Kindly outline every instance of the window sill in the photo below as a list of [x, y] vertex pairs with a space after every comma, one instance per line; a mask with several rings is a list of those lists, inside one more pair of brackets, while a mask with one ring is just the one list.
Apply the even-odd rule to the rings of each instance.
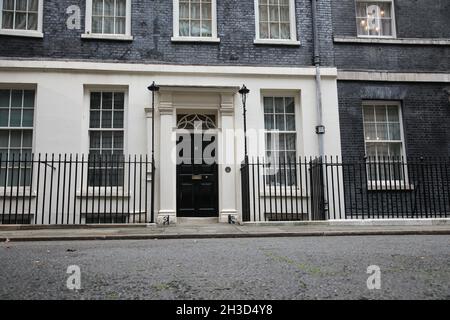
[[412, 185], [407, 183], [401, 183], [392, 181], [392, 183], [386, 182], [388, 183], [383, 183], [372, 181], [374, 182], [369, 181], [367, 185], [368, 191], [412, 191], [416, 188]]
[[203, 43], [220, 43], [220, 38], [212, 37], [183, 37], [175, 36], [177, 37], [172, 37], [171, 40], [173, 42], [191, 42], [196, 43], [194, 42]]
[[450, 39], [440, 39], [422, 38], [424, 39], [418, 38], [406, 38], [384, 37], [365, 37], [361, 36], [355, 37], [350, 37], [344, 36], [340, 37], [336, 36], [333, 41], [336, 43], [353, 43], [376, 44], [390, 44], [413, 45], [450, 45]]
[[83, 39], [87, 39], [104, 40], [123, 41], [133, 41], [134, 37], [129, 35], [123, 35], [103, 34], [91, 34], [85, 33], [81, 35], [82, 40]]
[[0, 35], [13, 36], [24, 37], [39, 38], [43, 38], [44, 36], [45, 35], [41, 32], [37, 31], [17, 30], [4, 29], [0, 29]]
[[253, 43], [257, 45], [279, 45], [296, 46], [300, 46], [300, 41], [292, 40], [281, 40], [263, 39], [255, 39]]

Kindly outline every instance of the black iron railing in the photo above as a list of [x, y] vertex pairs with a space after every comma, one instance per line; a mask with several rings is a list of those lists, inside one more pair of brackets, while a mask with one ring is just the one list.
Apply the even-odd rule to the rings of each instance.
[[153, 181], [150, 178], [152, 166], [147, 156], [99, 155], [46, 154], [42, 155], [16, 154], [0, 154], [0, 224], [87, 224], [110, 223], [141, 223], [154, 222], [154, 214], [150, 211], [149, 196]]
[[439, 218], [450, 217], [450, 158], [422, 158], [406, 159], [395, 157], [352, 159], [341, 160], [337, 157], [311, 158], [303, 157], [290, 162], [280, 159], [276, 161], [259, 158], [251, 159], [250, 163], [241, 165], [243, 221], [270, 221], [348, 219], [411, 218]]

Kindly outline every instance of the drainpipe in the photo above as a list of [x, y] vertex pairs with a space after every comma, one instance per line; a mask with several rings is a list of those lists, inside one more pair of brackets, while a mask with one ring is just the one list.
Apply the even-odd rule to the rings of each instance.
[[322, 96], [321, 82], [320, 61], [320, 49], [318, 28], [317, 11], [317, 0], [311, 0], [312, 8], [313, 39], [314, 41], [314, 55], [313, 59], [316, 71], [315, 81], [316, 85], [316, 104], [317, 120], [316, 133], [318, 136], [318, 142], [319, 156], [323, 158], [324, 156], [324, 141], [325, 127], [323, 124]]

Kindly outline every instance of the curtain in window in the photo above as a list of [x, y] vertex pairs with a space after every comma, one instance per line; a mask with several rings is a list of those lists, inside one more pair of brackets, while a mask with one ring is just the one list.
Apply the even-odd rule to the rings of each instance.
[[260, 32], [259, 37], [262, 39], [291, 39], [290, 28], [290, 7], [289, 0], [259, 0], [259, 24]]
[[212, 37], [212, 5], [211, 0], [180, 0], [179, 5], [179, 36], [205, 37]]

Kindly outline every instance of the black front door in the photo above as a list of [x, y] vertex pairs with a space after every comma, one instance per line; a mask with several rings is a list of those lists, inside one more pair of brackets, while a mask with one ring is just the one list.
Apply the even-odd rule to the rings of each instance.
[[206, 135], [202, 133], [190, 134], [182, 134], [177, 137], [178, 154], [177, 173], [177, 215], [180, 217], [211, 217], [218, 216], [218, 168], [216, 160], [216, 150], [217, 140], [215, 135]]

